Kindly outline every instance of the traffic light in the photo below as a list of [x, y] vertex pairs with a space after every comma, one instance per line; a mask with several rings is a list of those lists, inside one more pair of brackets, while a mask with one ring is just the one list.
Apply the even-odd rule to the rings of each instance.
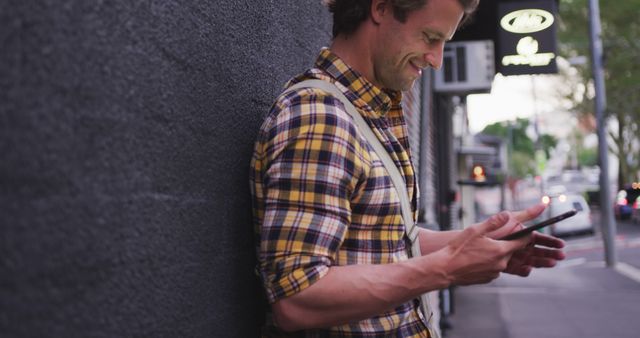
[[474, 165], [472, 171], [471, 175], [471, 179], [476, 182], [485, 182], [486, 180], [486, 174], [484, 166], [480, 165]]

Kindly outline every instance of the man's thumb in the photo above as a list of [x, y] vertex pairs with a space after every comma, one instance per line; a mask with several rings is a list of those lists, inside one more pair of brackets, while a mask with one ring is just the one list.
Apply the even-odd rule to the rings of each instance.
[[504, 225], [508, 222], [510, 217], [508, 212], [504, 211], [494, 215], [481, 224], [478, 230], [483, 235], [498, 229]]

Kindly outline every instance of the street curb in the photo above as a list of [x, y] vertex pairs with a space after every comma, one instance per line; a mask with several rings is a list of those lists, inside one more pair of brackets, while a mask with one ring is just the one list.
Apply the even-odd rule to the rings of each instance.
[[614, 267], [615, 271], [616, 271], [622, 275], [627, 277], [639, 283], [640, 283], [640, 269], [637, 268], [633, 266], [623, 262], [619, 262]]

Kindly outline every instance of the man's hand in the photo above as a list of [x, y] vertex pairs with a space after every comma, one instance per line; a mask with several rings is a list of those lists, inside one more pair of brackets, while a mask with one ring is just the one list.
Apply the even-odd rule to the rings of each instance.
[[514, 213], [502, 212], [485, 221], [468, 227], [451, 240], [446, 246], [433, 255], [445, 258], [441, 261], [445, 263], [444, 270], [448, 278], [452, 284], [462, 285], [488, 283], [499, 276], [500, 272], [507, 270], [513, 254], [520, 250], [524, 250], [531, 241], [531, 235], [516, 240], [506, 241], [495, 240], [487, 236], [501, 233], [501, 228], [514, 229], [521, 227]]
[[[563, 260], [565, 256], [564, 252], [561, 250], [564, 246], [564, 241], [554, 237], [537, 232], [535, 232], [531, 235], [529, 244], [524, 248], [515, 252], [509, 261], [507, 267], [503, 272], [525, 277], [529, 275], [533, 268], [546, 268], [555, 266], [558, 260]], [[516, 220], [516, 225], [510, 227], [506, 225], [491, 233], [488, 237], [495, 238], [500, 238], [509, 234], [522, 228], [522, 223], [532, 220], [539, 216], [544, 210], [546, 206], [543, 204], [539, 204], [525, 210], [511, 213]]]
[[521, 211], [513, 212], [505, 212], [509, 214], [509, 216], [514, 218], [515, 222], [511, 222], [502, 227], [492, 232], [487, 236], [494, 239], [502, 238], [513, 232], [517, 231], [523, 228], [523, 223], [533, 220], [537, 217], [545, 210], [546, 206], [545, 204], [538, 204], [531, 207]]
[[537, 232], [534, 232], [530, 244], [525, 248], [515, 252], [508, 264], [504, 272], [525, 277], [529, 275], [533, 268], [545, 268], [554, 267], [559, 260], [563, 260], [565, 257], [564, 251], [558, 249], [564, 248], [564, 241], [554, 237]]

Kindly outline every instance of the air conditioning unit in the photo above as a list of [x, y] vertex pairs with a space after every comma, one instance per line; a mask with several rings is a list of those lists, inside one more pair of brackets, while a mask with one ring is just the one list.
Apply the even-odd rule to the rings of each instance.
[[442, 93], [451, 93], [460, 94], [489, 92], [495, 74], [494, 55], [494, 48], [492, 40], [452, 42], [446, 44], [444, 48], [443, 59], [443, 64], [440, 70], [435, 71], [434, 91]]

